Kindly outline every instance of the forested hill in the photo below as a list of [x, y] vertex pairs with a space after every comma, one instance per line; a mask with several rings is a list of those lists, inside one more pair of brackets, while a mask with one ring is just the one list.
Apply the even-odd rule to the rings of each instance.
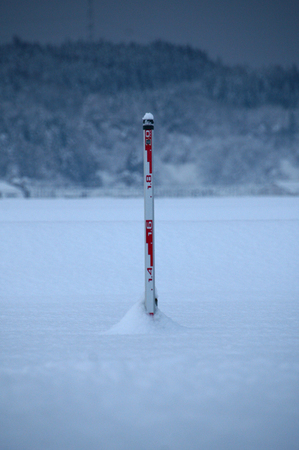
[[[227, 67], [219, 61], [212, 61], [205, 52], [186, 46], [179, 46], [159, 41], [149, 45], [115, 44], [103, 41], [93, 43], [71, 42], [59, 46], [30, 44], [15, 38], [12, 43], [0, 46], [0, 179], [33, 179], [95, 185], [118, 184], [139, 185], [141, 181], [140, 123], [143, 113], [149, 110], [155, 114], [157, 129], [157, 179], [160, 184], [169, 182], [198, 184], [260, 182], [277, 177], [289, 177], [281, 167], [297, 167], [299, 162], [298, 141], [299, 71], [295, 66], [287, 69], [278, 66], [255, 70], [244, 67]], [[175, 179], [173, 171], [180, 166], [181, 175]]]
[[295, 66], [286, 70], [278, 66], [256, 71], [241, 66], [235, 67], [228, 67], [219, 62], [211, 61], [205, 52], [186, 46], [180, 46], [158, 41], [149, 45], [125, 44], [114, 44], [103, 41], [97, 43], [71, 42], [58, 46], [30, 44], [15, 38], [12, 44], [0, 46], [1, 89], [10, 94], [23, 90], [46, 88], [71, 89], [78, 95], [85, 95], [91, 93], [114, 93], [118, 91], [131, 89], [139, 90], [159, 88], [187, 81], [200, 81], [203, 95], [209, 98], [228, 102], [235, 105], [254, 106], [268, 103], [291, 107], [297, 106], [299, 101], [299, 72]]

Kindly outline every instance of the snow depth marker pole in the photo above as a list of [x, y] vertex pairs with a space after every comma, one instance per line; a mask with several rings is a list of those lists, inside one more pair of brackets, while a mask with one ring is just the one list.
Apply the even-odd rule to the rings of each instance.
[[153, 174], [153, 143], [154, 121], [154, 116], [150, 113], [146, 113], [143, 118], [143, 135], [144, 149], [143, 153], [144, 165], [144, 212], [145, 234], [145, 307], [148, 314], [153, 315], [155, 311], [155, 263], [154, 240], [154, 197]]

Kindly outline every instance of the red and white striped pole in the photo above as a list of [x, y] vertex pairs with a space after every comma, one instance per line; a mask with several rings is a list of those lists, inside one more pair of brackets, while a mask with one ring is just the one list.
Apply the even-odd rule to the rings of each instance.
[[154, 239], [154, 201], [153, 168], [153, 143], [154, 121], [154, 116], [150, 113], [146, 113], [143, 118], [143, 133], [144, 149], [143, 153], [144, 161], [144, 210], [145, 232], [145, 307], [148, 314], [153, 315], [155, 311], [155, 262]]

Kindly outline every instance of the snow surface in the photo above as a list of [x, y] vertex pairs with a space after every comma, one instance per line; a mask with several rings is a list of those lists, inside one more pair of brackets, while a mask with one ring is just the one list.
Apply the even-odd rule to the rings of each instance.
[[97, 199], [63, 200], [3, 199], [0, 205], [0, 450], [71, 449], [299, 449], [299, 199], [295, 197], [282, 198], [157, 199], [155, 203], [156, 229], [156, 280], [159, 297], [159, 309], [154, 318], [145, 315], [142, 304], [143, 284], [143, 199]]
[[143, 120], [154, 120], [154, 118], [152, 114], [150, 113], [145, 113], [144, 118], [143, 116]]

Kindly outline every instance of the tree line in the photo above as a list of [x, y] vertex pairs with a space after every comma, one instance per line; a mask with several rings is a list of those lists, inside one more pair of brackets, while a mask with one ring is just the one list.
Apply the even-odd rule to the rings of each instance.
[[[15, 38], [11, 43], [0, 46], [0, 178], [60, 179], [79, 184], [100, 185], [108, 178], [103, 173], [110, 174], [116, 179], [128, 184], [140, 183], [142, 167], [138, 151], [139, 141], [137, 124], [146, 108], [156, 113], [160, 126], [160, 159], [166, 161], [169, 144], [169, 137], [173, 130], [182, 136], [199, 136], [207, 138], [219, 125], [221, 108], [241, 108], [246, 112], [263, 106], [289, 111], [287, 123], [282, 125], [285, 135], [294, 140], [298, 133], [297, 109], [299, 105], [299, 72], [296, 66], [286, 69], [278, 66], [255, 70], [241, 66], [229, 67], [218, 61], [211, 60], [205, 52], [188, 46], [181, 46], [159, 41], [146, 45], [132, 44], [118, 44], [102, 41], [92, 43], [82, 42], [67, 42], [61, 45], [45, 45], [30, 43]], [[173, 144], [173, 161], [188, 161], [187, 139], [182, 139], [180, 145]], [[249, 124], [241, 124], [239, 118], [234, 118], [234, 128], [250, 134]], [[263, 119], [268, 141], [271, 126]], [[277, 153], [278, 139], [285, 139], [283, 133], [275, 138], [275, 150]], [[205, 165], [216, 173], [214, 160]], [[226, 130], [232, 129], [232, 124], [224, 119]], [[205, 161], [214, 153], [209, 151], [205, 156]], [[207, 115], [203, 106], [208, 101]], [[201, 123], [197, 120], [200, 111]]]

